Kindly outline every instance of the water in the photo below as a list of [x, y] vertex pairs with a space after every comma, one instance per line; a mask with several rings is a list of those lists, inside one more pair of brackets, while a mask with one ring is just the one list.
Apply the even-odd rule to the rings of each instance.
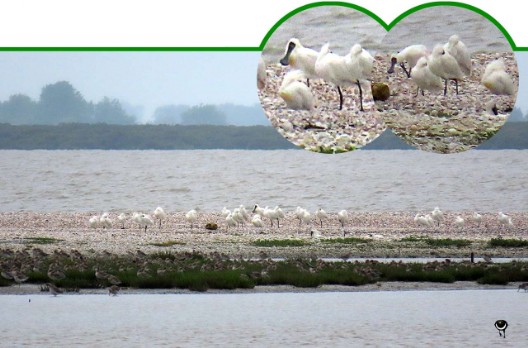
[[358, 151], [335, 155], [319, 154], [301, 150], [253, 151], [239, 150], [153, 151], [31, 151], [3, 150], [0, 154], [0, 211], [30, 211], [45, 212], [64, 211], [77, 212], [96, 211], [151, 210], [160, 205], [167, 211], [186, 211], [196, 206], [207, 212], [218, 212], [225, 206], [233, 208], [241, 204], [268, 206], [281, 205], [283, 209], [292, 210], [299, 205], [314, 212], [319, 206], [330, 212], [346, 209], [350, 211], [406, 211], [429, 210], [437, 206], [445, 210], [477, 210], [483, 212], [512, 211], [525, 211], [528, 197], [528, 150], [472, 151], [450, 155], [440, 155], [417, 151]]
[[329, 42], [333, 52], [343, 55], [347, 54], [353, 44], [359, 43], [373, 54], [378, 51], [387, 52], [394, 52], [412, 44], [423, 44], [432, 49], [436, 43], [445, 43], [452, 34], [458, 34], [471, 52], [484, 51], [498, 52], [505, 51], [511, 51], [511, 47], [500, 30], [486, 18], [472, 11], [462, 8], [451, 6], [442, 6], [423, 9], [408, 16], [391, 29], [388, 35], [383, 27], [376, 21], [369, 16], [361, 12], [350, 8], [339, 6], [322, 6], [308, 9], [291, 17], [274, 32], [266, 44], [264, 56], [267, 61], [278, 61], [283, 54], [288, 40], [293, 37], [298, 37], [303, 45], [314, 49], [318, 51], [324, 43]]
[[[28, 346], [64, 347], [105, 345], [115, 347], [162, 346], [179, 347], [208, 347], [212, 346], [231, 347], [296, 347], [300, 346], [327, 347], [470, 347], [484, 346], [523, 347], [528, 341], [527, 321], [528, 317], [528, 294], [510, 289], [496, 290], [305, 293], [196, 294], [121, 295], [114, 297], [103, 295], [6, 295], [0, 296], [0, 330], [1, 344], [11, 347]], [[497, 319], [505, 319], [509, 323], [505, 339], [501, 338], [493, 324]]]

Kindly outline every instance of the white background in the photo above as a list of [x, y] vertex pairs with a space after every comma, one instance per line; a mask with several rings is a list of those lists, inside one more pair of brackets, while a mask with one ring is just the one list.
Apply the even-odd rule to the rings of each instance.
[[[278, 20], [289, 12], [312, 1], [201, 1], [121, 0], [117, 1], [101, 0], [82, 1], [70, 0], [18, 0], [1, 3], [0, 8], [2, 14], [1, 25], [0, 46], [7, 47], [41, 46], [152, 47], [160, 46], [171, 47], [257, 47], [270, 29]], [[526, 14], [521, 1], [505, 0], [498, 1], [480, 0], [469, 0], [464, 2], [488, 13], [500, 22], [513, 38], [517, 46], [528, 46], [528, 35], [526, 35]], [[406, 10], [427, 2], [410, 0], [388, 1], [377, 1], [358, 0], [351, 2], [372, 11], [388, 23]]]

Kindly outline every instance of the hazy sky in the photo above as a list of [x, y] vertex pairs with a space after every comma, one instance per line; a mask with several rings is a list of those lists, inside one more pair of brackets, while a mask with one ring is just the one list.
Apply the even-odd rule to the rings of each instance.
[[[11, 94], [22, 93], [38, 100], [41, 89], [44, 85], [63, 80], [69, 81], [87, 100], [97, 102], [104, 96], [115, 98], [133, 105], [145, 106], [144, 120], [150, 116], [156, 107], [168, 104], [185, 104], [194, 105], [202, 103], [210, 103], [214, 104], [229, 103], [248, 105], [259, 103], [256, 86], [256, 65], [261, 52], [0, 52], [0, 72], [3, 80], [0, 86], [0, 100], [5, 101]], [[528, 112], [528, 87], [526, 79], [522, 79], [516, 105], [522, 109], [524, 113]], [[528, 73], [528, 52], [516, 52], [521, 77]]]
[[156, 107], [168, 104], [185, 104], [194, 105], [202, 103], [232, 103], [244, 105], [253, 105], [259, 102], [256, 85], [256, 69], [260, 52], [0, 52], [0, 72], [3, 80], [0, 86], [0, 100], [4, 101], [17, 92], [25, 94], [38, 101], [41, 89], [44, 85], [63, 80], [69, 81], [87, 100], [96, 102], [106, 95], [134, 105], [141, 105], [145, 107], [145, 117], [149, 117]]

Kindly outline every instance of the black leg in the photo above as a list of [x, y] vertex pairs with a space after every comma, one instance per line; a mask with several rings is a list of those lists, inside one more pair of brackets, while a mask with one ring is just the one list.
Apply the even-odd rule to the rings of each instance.
[[360, 99], [360, 110], [363, 111], [364, 111], [362, 103], [362, 90], [361, 85], [359, 80], [357, 80], [357, 84], [359, 89]]
[[309, 79], [307, 77], [307, 86], [310, 87]]
[[445, 97], [447, 93], [447, 79], [443, 80], [445, 81], [444, 94]]
[[458, 96], [458, 81], [459, 80], [455, 79], [456, 93]]
[[340, 105], [339, 110], [342, 110], [343, 102], [343, 97], [342, 92], [339, 86], [337, 86], [337, 87], [339, 93], [340, 101]]

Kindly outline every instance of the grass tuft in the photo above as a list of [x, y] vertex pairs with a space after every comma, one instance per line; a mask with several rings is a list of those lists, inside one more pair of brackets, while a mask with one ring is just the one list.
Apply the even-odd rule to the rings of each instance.
[[252, 245], [260, 247], [299, 247], [303, 246], [307, 244], [305, 241], [297, 239], [283, 239], [279, 240], [257, 240], [252, 243]]
[[498, 247], [521, 248], [528, 247], [528, 240], [512, 239], [493, 238], [488, 243], [489, 247]]

